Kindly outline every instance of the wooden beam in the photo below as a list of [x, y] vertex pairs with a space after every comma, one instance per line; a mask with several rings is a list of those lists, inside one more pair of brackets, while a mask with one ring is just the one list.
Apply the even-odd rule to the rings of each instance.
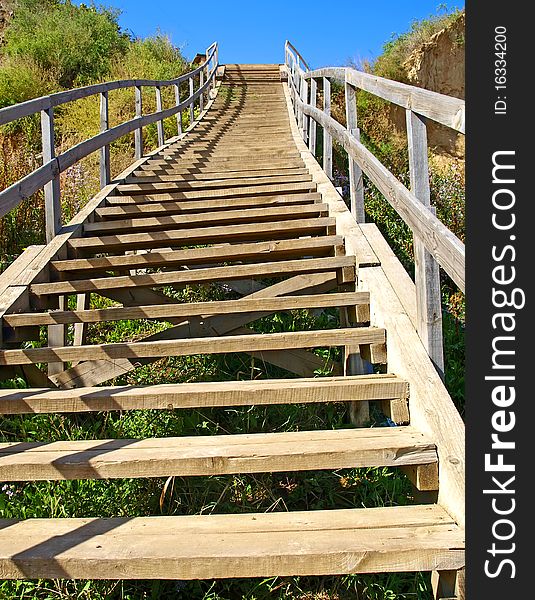
[[385, 332], [382, 328], [358, 328], [338, 329], [266, 334], [259, 334], [244, 336], [240, 335], [223, 337], [192, 338], [183, 340], [170, 340], [147, 342], [131, 342], [74, 347], [34, 348], [22, 350], [0, 350], [0, 365], [13, 365], [90, 360], [151, 358], [170, 356], [188, 356], [199, 354], [278, 350], [298, 348], [315, 348], [325, 346], [339, 346], [355, 344], [380, 343], [385, 340]]
[[343, 238], [339, 236], [318, 236], [320, 237], [270, 241], [241, 244], [223, 244], [202, 248], [192, 248], [174, 251], [153, 252], [140, 254], [94, 258], [53, 261], [51, 264], [54, 270], [59, 273], [90, 271], [94, 273], [101, 271], [109, 271], [126, 268], [148, 268], [197, 265], [221, 262], [233, 262], [237, 258], [242, 262], [251, 262], [262, 261], [268, 256], [272, 258], [281, 259], [311, 256], [322, 256], [334, 254], [334, 248], [343, 244]]
[[264, 239], [279, 239], [299, 237], [301, 235], [332, 235], [331, 229], [335, 227], [335, 220], [328, 217], [308, 219], [298, 219], [278, 222], [276, 231], [270, 223], [241, 224], [228, 226], [202, 227], [193, 229], [163, 232], [142, 233], [69, 239], [68, 244], [72, 249], [81, 252], [110, 252], [114, 250], [126, 250], [137, 249], [179, 247], [205, 244], [210, 242], [233, 241], [260, 241]]
[[409, 427], [400, 427], [273, 433], [157, 438], [141, 440], [125, 439], [103, 440], [63, 441], [49, 443], [31, 442], [0, 443], [0, 476], [3, 481], [27, 481], [156, 477], [179, 476], [191, 476], [334, 469], [381, 466], [395, 467], [436, 464], [437, 458], [434, 445], [420, 433]]
[[31, 293], [38, 296], [93, 292], [110, 289], [123, 289], [129, 287], [159, 287], [172, 284], [180, 284], [204, 282], [221, 281], [228, 279], [247, 279], [253, 277], [271, 277], [292, 276], [305, 273], [332, 272], [347, 267], [354, 267], [354, 257], [333, 257], [302, 260], [279, 261], [270, 263], [256, 263], [248, 265], [241, 265], [201, 268], [182, 271], [174, 271], [133, 276], [107, 277], [38, 284], [32, 285], [30, 289]]
[[5, 414], [60, 413], [126, 410], [200, 408], [257, 405], [362, 401], [406, 399], [408, 395], [408, 383], [393, 375], [330, 377], [223, 382], [189, 383], [143, 386], [88, 387], [75, 389], [58, 389], [34, 388], [26, 390], [0, 389], [0, 412]]
[[[415, 232], [413, 244], [414, 248], [417, 324], [417, 330], [422, 342], [441, 377], [444, 377], [444, 359], [442, 325], [442, 305], [440, 275], [439, 265]], [[434, 214], [434, 210], [431, 206], [426, 125], [423, 119], [411, 110], [407, 110], [406, 114], [411, 190], [424, 206]]]
[[[27, 313], [8, 315], [4, 316], [4, 322], [13, 327], [26, 327], [36, 325], [77, 324], [139, 319], [164, 319], [180, 317], [186, 318], [211, 314], [229, 314], [247, 312], [271, 312], [284, 311], [308, 308], [320, 308], [350, 306], [369, 302], [369, 294], [364, 292], [343, 293], [320, 295], [293, 296], [255, 299], [257, 298], [223, 301], [216, 301], [179, 304], [155, 305], [88, 310], [85, 305], [87, 294], [80, 294], [78, 304], [84, 308], [77, 307], [77, 311], [56, 311], [45, 313]], [[82, 345], [81, 339], [76, 337], [74, 345]]]
[[0, 522], [0, 573], [3, 579], [21, 578], [162, 579], [203, 579], [237, 577], [262, 577], [399, 571], [402, 556], [402, 568], [412, 571], [428, 571], [438, 566], [443, 570], [461, 568], [464, 564], [464, 546], [463, 533], [442, 508], [431, 505], [360, 509], [225, 515], [171, 516], [105, 519], [36, 519]]

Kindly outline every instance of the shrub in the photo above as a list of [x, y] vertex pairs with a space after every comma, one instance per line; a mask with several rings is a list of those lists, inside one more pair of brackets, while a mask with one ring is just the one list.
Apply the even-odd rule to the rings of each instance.
[[108, 75], [114, 58], [126, 52], [130, 38], [121, 31], [117, 21], [119, 14], [116, 10], [101, 7], [72, 4], [71, 0], [18, 0], [14, 16], [6, 32], [4, 52], [7, 57], [21, 57], [30, 58], [42, 71], [54, 73], [60, 86], [65, 87], [84, 84]]

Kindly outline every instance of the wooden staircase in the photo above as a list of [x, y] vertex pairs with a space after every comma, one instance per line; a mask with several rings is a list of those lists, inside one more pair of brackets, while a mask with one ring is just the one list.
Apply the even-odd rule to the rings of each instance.
[[[329, 181], [319, 177], [301, 144], [279, 65], [227, 65], [206, 110], [185, 134], [141, 160], [104, 190], [47, 247], [32, 248], [0, 277], [0, 307], [4, 339], [0, 362], [4, 374], [21, 373], [32, 386], [26, 390], [0, 389], [0, 410], [4, 415], [149, 409], [178, 410], [207, 407], [345, 402], [352, 407], [355, 427], [329, 430], [132, 440], [128, 439], [0, 444], [0, 480], [11, 481], [189, 476], [370, 467], [401, 467], [422, 492], [436, 492], [442, 484], [442, 455], [431, 429], [411, 422], [412, 381], [404, 373], [390, 374], [390, 330], [376, 324], [373, 286], [362, 289], [364, 269], [382, 277], [399, 269], [373, 229], [347, 230], [348, 212]], [[180, 579], [362, 573], [421, 570], [448, 573], [464, 568], [463, 525], [443, 502], [403, 506], [285, 513], [97, 519], [34, 519], [0, 522], [0, 578]], [[108, 381], [162, 357], [243, 351], [287, 370], [287, 379], [136, 386], [105, 386]], [[339, 309], [339, 329], [259, 334], [247, 326], [256, 320], [281, 311]], [[87, 324], [138, 319], [164, 320], [172, 326], [143, 340], [101, 345], [85, 344]], [[180, 304], [165, 289], [222, 282], [242, 299]], [[396, 426], [367, 428], [369, 402], [375, 402]], [[20, 348], [21, 341], [35, 339], [40, 327], [49, 327], [48, 347]], [[344, 349], [342, 362], [327, 361], [310, 350], [329, 347]], [[91, 309], [90, 296], [96, 294], [117, 301], [118, 307]], [[437, 387], [430, 360], [416, 367]], [[65, 344], [65, 327], [74, 325], [74, 345]], [[68, 310], [68, 297], [77, 297], [77, 310]], [[331, 369], [331, 376], [314, 377], [317, 370]], [[48, 376], [36, 366], [49, 364]], [[453, 594], [437, 591], [437, 598]]]

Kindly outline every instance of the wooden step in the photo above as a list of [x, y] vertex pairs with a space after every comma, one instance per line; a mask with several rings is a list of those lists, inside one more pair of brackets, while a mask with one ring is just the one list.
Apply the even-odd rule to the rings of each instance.
[[329, 208], [328, 204], [311, 203], [313, 204], [267, 207], [249, 209], [223, 210], [212, 212], [201, 212], [196, 214], [174, 215], [165, 215], [153, 217], [142, 215], [134, 215], [129, 219], [106, 221], [98, 221], [84, 225], [83, 229], [84, 233], [91, 233], [112, 232], [123, 233], [127, 231], [152, 231], [161, 230], [188, 229], [204, 225], [209, 226], [245, 223], [270, 222], [275, 223], [295, 218], [305, 218], [324, 217], [328, 216]]
[[180, 304], [148, 305], [132, 307], [121, 307], [105, 309], [66, 311], [56, 311], [44, 313], [21, 313], [10, 315], [4, 315], [3, 319], [6, 324], [12, 327], [101, 322], [141, 319], [155, 319], [159, 320], [182, 317], [186, 318], [205, 315], [230, 314], [249, 312], [269, 313], [309, 308], [348, 307], [365, 304], [369, 304], [369, 294], [365, 292], [350, 292], [346, 293], [323, 294], [253, 299], [244, 298], [237, 300], [216, 301]]
[[148, 171], [135, 172], [133, 175], [126, 178], [126, 183], [143, 184], [148, 184], [162, 182], [179, 182], [186, 181], [196, 182], [205, 181], [207, 182], [219, 180], [239, 179], [256, 179], [260, 177], [294, 176], [308, 174], [306, 168], [281, 170], [277, 169], [260, 169], [245, 171], [233, 171], [206, 173], [202, 172], [196, 173], [171, 173]]
[[227, 188], [237, 188], [241, 186], [270, 185], [280, 185], [288, 183], [305, 182], [312, 182], [312, 176], [308, 174], [293, 174], [289, 175], [279, 175], [241, 178], [237, 177], [230, 179], [217, 179], [201, 181], [167, 181], [159, 180], [148, 183], [134, 183], [124, 184], [117, 186], [116, 191], [120, 194], [130, 195], [145, 194], [156, 192], [171, 192], [185, 190]]
[[425, 436], [411, 427], [383, 427], [377, 428], [343, 429], [333, 430], [159, 438], [139, 440], [131, 439], [11, 443], [0, 443], [0, 480], [5, 481], [33, 481], [75, 479], [141, 478], [179, 476], [204, 476], [230, 474], [335, 469], [365, 467], [394, 467], [437, 464], [436, 448]]
[[171, 409], [290, 404], [336, 402], [353, 402], [373, 400], [407, 400], [409, 392], [408, 383], [392, 374], [355, 376], [243, 381], [171, 384], [144, 386], [121, 386], [68, 389], [0, 389], [0, 413], [5, 414], [62, 413], [156, 409], [162, 410]]
[[312, 182], [305, 182], [301, 183], [288, 183], [277, 185], [269, 185], [247, 186], [231, 188], [213, 189], [203, 189], [191, 191], [165, 192], [154, 191], [143, 195], [130, 196], [122, 195], [110, 196], [105, 200], [109, 205], [118, 204], [136, 204], [142, 202], [147, 202], [168, 200], [195, 199], [206, 199], [238, 197], [264, 195], [278, 195], [296, 193], [311, 193], [316, 191], [316, 184]]
[[151, 287], [159, 287], [177, 284], [188, 284], [238, 280], [259, 277], [289, 277], [300, 274], [332, 272], [347, 268], [355, 269], [355, 256], [349, 255], [337, 257], [314, 258], [249, 264], [199, 268], [187, 270], [172, 271], [126, 276], [114, 276], [35, 284], [30, 286], [30, 293], [37, 296], [58, 295], [86, 292], [96, 292], [104, 290]]
[[32, 348], [21, 350], [0, 350], [0, 366], [32, 364], [56, 362], [76, 362], [94, 360], [153, 358], [173, 356], [189, 356], [197, 354], [214, 354], [244, 352], [260, 352], [272, 350], [299, 349], [377, 344], [385, 344], [385, 330], [373, 327], [359, 327], [353, 328], [266, 334], [236, 335], [220, 337], [214, 337], [162, 340], [147, 342], [133, 342], [80, 346], [69, 346], [49, 348]]
[[206, 579], [240, 577], [264, 577], [306, 575], [335, 575], [357, 573], [423, 571], [461, 569], [464, 565], [464, 533], [441, 507], [434, 505], [398, 507], [225, 515], [173, 516], [101, 519], [39, 519], [0, 521], [0, 577], [7, 579], [21, 578], [116, 579]]
[[335, 218], [325, 217], [323, 218], [282, 221], [278, 222], [276, 230], [272, 225], [263, 223], [210, 227], [164, 232], [138, 233], [110, 236], [79, 238], [72, 238], [67, 242], [70, 248], [79, 252], [106, 252], [156, 248], [181, 247], [201, 244], [246, 241], [257, 241], [293, 238], [303, 235], [326, 235], [334, 234]]
[[53, 269], [58, 273], [91, 271], [93, 274], [100, 271], [107, 271], [126, 268], [136, 269], [211, 264], [221, 262], [260, 262], [265, 261], [267, 256], [271, 259], [287, 259], [301, 257], [317, 257], [334, 255], [335, 249], [343, 244], [343, 238], [339, 236], [320, 236], [315, 237], [285, 240], [278, 240], [245, 244], [226, 244], [202, 248], [194, 248], [182, 250], [159, 252], [149, 252], [140, 254], [83, 259], [76, 259], [57, 261], [51, 263]]
[[153, 202], [140, 204], [126, 204], [100, 208], [95, 211], [96, 215], [107, 220], [114, 219], [121, 219], [126, 217], [149, 216], [202, 213], [204, 211], [227, 211], [242, 208], [251, 208], [313, 204], [321, 200], [321, 195], [317, 193], [302, 194], [295, 194], [253, 197], [206, 200]]

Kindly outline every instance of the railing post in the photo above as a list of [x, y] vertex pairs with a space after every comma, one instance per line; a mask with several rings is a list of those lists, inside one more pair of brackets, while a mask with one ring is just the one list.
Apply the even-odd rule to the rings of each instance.
[[[323, 129], [323, 169], [327, 176], [332, 180], [333, 177], [332, 172], [332, 138], [325, 127]], [[331, 113], [331, 86], [328, 78], [324, 77], [323, 80], [323, 112], [329, 117]]]
[[[164, 123], [162, 119], [157, 122], [158, 146], [160, 147], [164, 145], [165, 141], [164, 128]], [[156, 96], [156, 111], [160, 113], [163, 109], [162, 100], [162, 94], [160, 86], [156, 86], [155, 90]]]
[[[62, 224], [61, 211], [61, 206], [60, 177], [58, 172], [54, 179], [45, 185], [44, 189], [45, 203], [45, 221], [46, 239], [48, 243], [54, 238], [61, 228]], [[55, 157], [54, 109], [51, 107], [41, 112], [42, 151], [43, 157], [43, 164], [50, 163]]]
[[[201, 113], [204, 109], [204, 93], [201, 93], [199, 97], [199, 105], [200, 111]], [[199, 77], [199, 86], [201, 89], [204, 84], [204, 70], [203, 68], [200, 72]]]
[[[179, 111], [176, 116], [177, 120], [177, 126], [178, 134], [182, 134], [183, 132], [182, 121], [182, 111]], [[174, 85], [175, 91], [175, 99], [176, 105], [177, 107], [180, 103], [180, 84], [178, 83]]]
[[[441, 295], [439, 265], [415, 234], [414, 236], [415, 276], [417, 319], [417, 327], [418, 333], [430, 357], [441, 376], [444, 377], [444, 368]], [[424, 119], [408, 108], [406, 114], [409, 158], [411, 190], [420, 201], [434, 213], [434, 207], [431, 206], [426, 125]]]
[[[101, 189], [110, 183], [111, 179], [110, 154], [110, 147], [108, 143], [100, 149], [100, 185]], [[106, 132], [109, 128], [109, 96], [107, 91], [100, 93], [100, 132]]]
[[[135, 158], [138, 160], [142, 158], [143, 154], [143, 134], [142, 127], [139, 128], [134, 131], [135, 141]], [[142, 91], [141, 86], [135, 86], [135, 100], [136, 118], [142, 116]]]
[[[362, 171], [356, 162], [349, 157], [349, 175], [351, 208], [351, 212], [357, 222], [361, 223], [365, 222], [363, 177]], [[349, 133], [360, 140], [360, 133], [357, 124], [356, 90], [347, 80], [345, 83], [345, 93], [346, 115], [347, 129]]]
[[[317, 128], [316, 121], [310, 116], [309, 125], [310, 132], [309, 137], [309, 149], [315, 157], [316, 151], [316, 132]], [[317, 84], [316, 80], [312, 77], [310, 84], [310, 103], [312, 107], [316, 108], [317, 100]]]
[[[305, 143], [308, 141], [308, 117], [304, 113], [304, 111], [301, 111], [301, 122], [302, 136]], [[301, 76], [301, 99], [304, 104], [308, 104], [308, 83], [305, 78]]]
[[[190, 127], [194, 120], [194, 102], [192, 99], [189, 105], [190, 119]], [[193, 76], [189, 78], [189, 97], [193, 96], [194, 92], [194, 78]]]

